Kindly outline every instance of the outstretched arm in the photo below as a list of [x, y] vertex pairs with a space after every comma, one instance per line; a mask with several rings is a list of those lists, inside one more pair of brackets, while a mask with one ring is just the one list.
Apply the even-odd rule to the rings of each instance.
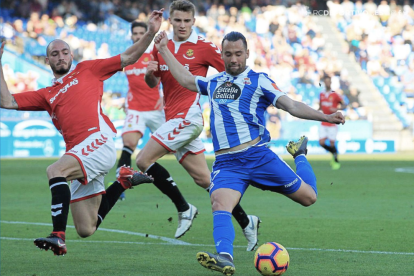
[[181, 63], [180, 64], [170, 51], [167, 46], [168, 40], [167, 35], [164, 31], [157, 35], [157, 36], [154, 40], [156, 46], [159, 52], [167, 64], [169, 69], [171, 73], [178, 82], [182, 86], [192, 91], [197, 92], [198, 90], [195, 82], [196, 76], [192, 75]]
[[327, 122], [335, 124], [344, 124], [345, 122], [344, 116], [339, 112], [334, 113], [329, 115], [322, 113], [312, 108], [305, 104], [291, 99], [287, 96], [281, 96], [276, 103], [276, 107], [286, 111], [292, 115], [299, 118], [318, 121]]
[[151, 13], [148, 23], [148, 29], [142, 38], [127, 49], [121, 55], [121, 67], [123, 68], [129, 65], [133, 64], [139, 59], [149, 46], [155, 35], [158, 32], [162, 22], [163, 9], [160, 10], [156, 10]]
[[15, 99], [9, 90], [6, 82], [4, 78], [2, 62], [1, 61], [2, 56], [4, 51], [5, 42], [4, 40], [1, 44], [0, 49], [0, 95], [0, 105], [2, 108], [11, 109], [17, 109], [18, 105]]

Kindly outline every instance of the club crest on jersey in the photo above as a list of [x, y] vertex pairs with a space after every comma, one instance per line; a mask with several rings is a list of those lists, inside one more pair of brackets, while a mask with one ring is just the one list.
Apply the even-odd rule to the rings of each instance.
[[250, 78], [245, 78], [244, 77], [243, 82], [245, 85], [250, 85], [251, 83]]
[[183, 55], [184, 58], [189, 59], [194, 59], [195, 57], [194, 58], [194, 53], [193, 49], [189, 49], [187, 50], [185, 55]]
[[239, 86], [231, 82], [226, 82], [216, 88], [213, 94], [213, 100], [220, 104], [228, 104], [238, 99], [241, 95], [241, 90]]
[[142, 64], [147, 65], [148, 65], [150, 60], [149, 57], [145, 57], [141, 62]]

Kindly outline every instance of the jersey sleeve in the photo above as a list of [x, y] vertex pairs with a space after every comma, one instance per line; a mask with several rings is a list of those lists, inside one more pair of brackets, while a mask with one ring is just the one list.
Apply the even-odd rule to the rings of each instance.
[[202, 95], [208, 95], [208, 89], [209, 79], [204, 77], [198, 76], [195, 79], [195, 83], [197, 87], [198, 93], [200, 93]]
[[278, 88], [278, 87], [274, 81], [269, 78], [266, 74], [260, 74], [259, 81], [260, 86], [262, 91], [264, 94], [265, 98], [269, 100], [276, 107], [276, 103], [279, 97], [280, 97], [287, 94], [283, 92]]
[[121, 67], [121, 59], [120, 55], [118, 55], [113, 57], [105, 59], [99, 59], [91, 61], [84, 61], [85, 65], [89, 67], [92, 73], [102, 81], [103, 81], [109, 78], [114, 74], [119, 71], [120, 71], [124, 70]]
[[208, 54], [205, 55], [205, 57], [207, 57], [206, 61], [209, 66], [214, 67], [218, 72], [222, 72], [226, 70], [225, 69], [224, 63], [221, 57], [221, 52], [219, 48], [213, 43], [207, 43]]
[[13, 94], [13, 95], [18, 105], [18, 110], [35, 111], [47, 111], [49, 110], [49, 106], [46, 101], [42, 93], [43, 89], [39, 89], [41, 90], [34, 91], [22, 92], [23, 93]]

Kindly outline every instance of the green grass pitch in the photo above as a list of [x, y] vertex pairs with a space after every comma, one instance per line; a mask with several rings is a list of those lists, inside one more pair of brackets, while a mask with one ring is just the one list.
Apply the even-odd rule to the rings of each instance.
[[[33, 239], [48, 235], [51, 230], [50, 195], [45, 170], [55, 159], [1, 159], [1, 213], [0, 234], [1, 254], [0, 275], [94, 275], [187, 276], [221, 275], [209, 271], [199, 265], [195, 257], [199, 249], [214, 252], [212, 232], [212, 219], [210, 203], [207, 192], [196, 186], [176, 160], [169, 156], [159, 160], [170, 172], [188, 201], [198, 207], [199, 214], [190, 231], [179, 240], [183, 244], [175, 244], [173, 238], [177, 224], [177, 214], [172, 202], [149, 183], [127, 191], [126, 200], [116, 204], [97, 232], [85, 240], [77, 236], [70, 216], [67, 237], [68, 254], [63, 257], [56, 257], [50, 252], [41, 251], [33, 245]], [[305, 208], [281, 195], [262, 191], [252, 187], [248, 189], [241, 203], [248, 214], [258, 215], [262, 220], [259, 239], [259, 244], [271, 241], [279, 242], [287, 248], [290, 255], [290, 266], [285, 275], [414, 275], [414, 153], [403, 154], [365, 155], [348, 155], [340, 156], [342, 168], [336, 172], [329, 169], [329, 155], [308, 156], [318, 179], [319, 198], [315, 205]], [[236, 233], [234, 257], [235, 256], [236, 275], [250, 276], [259, 275], [253, 265], [254, 252], [245, 252], [246, 242], [239, 226], [234, 220]], [[114, 168], [106, 178], [107, 182], [113, 181], [115, 172]], [[292, 157], [282, 157], [294, 168]], [[213, 159], [208, 157], [210, 167]]]

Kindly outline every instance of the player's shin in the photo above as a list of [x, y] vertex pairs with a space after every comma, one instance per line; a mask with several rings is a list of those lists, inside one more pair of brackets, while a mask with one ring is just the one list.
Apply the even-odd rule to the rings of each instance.
[[124, 146], [122, 150], [122, 151], [117, 167], [118, 168], [124, 165], [127, 166], [131, 166], [131, 155], [133, 154], [133, 150], [130, 148], [126, 146]]
[[296, 157], [294, 161], [296, 165], [296, 173], [301, 177], [303, 181], [310, 185], [317, 195], [317, 184], [316, 177], [310, 164], [304, 155], [300, 155]]
[[154, 184], [159, 190], [170, 198], [176, 207], [178, 212], [185, 212], [190, 208], [188, 204], [182, 195], [176, 184], [172, 178], [167, 170], [158, 163], [154, 163], [147, 169], [145, 173], [146, 173], [154, 178]]
[[51, 206], [51, 210], [53, 226], [53, 232], [59, 235], [63, 235], [64, 240], [64, 234], [66, 229], [69, 210], [69, 207], [71, 196], [70, 190], [67, 182], [65, 177], [55, 177], [49, 180], [49, 185], [51, 192], [52, 197]]
[[232, 222], [231, 217], [232, 217], [231, 213], [224, 211], [214, 211], [213, 214], [213, 226], [214, 224], [213, 235], [214, 239], [217, 253], [220, 254], [228, 254], [233, 258], [233, 242], [235, 238], [235, 231]]
[[249, 223], [249, 219], [247, 215], [239, 203], [233, 208], [232, 214], [233, 216], [239, 224], [242, 229], [246, 228], [247, 227]]
[[122, 187], [122, 186], [118, 181], [114, 181], [113, 184], [106, 189], [106, 194], [103, 194], [102, 197], [100, 206], [98, 210], [98, 218], [96, 227], [97, 229], [102, 222], [105, 217], [116, 203], [121, 194], [126, 190]]

